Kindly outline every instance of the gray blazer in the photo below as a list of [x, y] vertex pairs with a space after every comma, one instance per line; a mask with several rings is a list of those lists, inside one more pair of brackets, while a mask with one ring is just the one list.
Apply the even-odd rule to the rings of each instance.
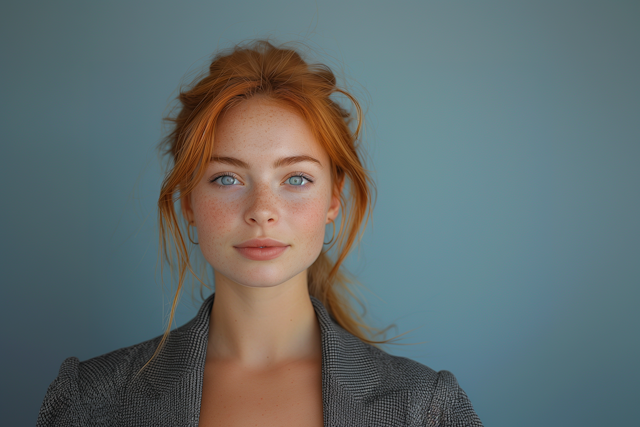
[[[133, 377], [155, 351], [160, 337], [81, 362], [75, 357], [67, 358], [62, 364], [58, 376], [49, 386], [39, 413], [37, 426], [198, 426], [210, 313], [215, 293], [203, 303], [196, 317], [171, 333], [165, 347], [151, 364], [136, 378]], [[310, 296], [321, 328], [322, 348], [322, 391], [324, 426], [482, 426], [466, 395], [450, 371], [437, 372], [411, 359], [391, 355], [362, 341], [339, 326], [318, 299]]]

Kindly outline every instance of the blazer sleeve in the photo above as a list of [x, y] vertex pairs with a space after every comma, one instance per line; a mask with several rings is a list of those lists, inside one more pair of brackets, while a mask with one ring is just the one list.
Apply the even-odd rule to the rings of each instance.
[[78, 391], [78, 371], [79, 359], [75, 357], [68, 357], [61, 365], [58, 376], [49, 386], [40, 409], [36, 425], [38, 427], [46, 427], [63, 425], [66, 413], [73, 401], [77, 399]]
[[429, 411], [428, 421], [427, 425], [430, 427], [482, 427], [482, 423], [473, 408], [466, 394], [459, 385], [455, 377], [450, 371], [443, 371], [438, 372], [436, 387]]

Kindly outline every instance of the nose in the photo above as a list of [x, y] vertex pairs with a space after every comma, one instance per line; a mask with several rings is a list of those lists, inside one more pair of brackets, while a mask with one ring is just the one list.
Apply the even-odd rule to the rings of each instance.
[[277, 223], [279, 217], [278, 212], [277, 196], [273, 192], [269, 185], [265, 184], [266, 185], [256, 185], [250, 196], [250, 202], [245, 213], [245, 220], [248, 224], [264, 226], [269, 224], [273, 224]]

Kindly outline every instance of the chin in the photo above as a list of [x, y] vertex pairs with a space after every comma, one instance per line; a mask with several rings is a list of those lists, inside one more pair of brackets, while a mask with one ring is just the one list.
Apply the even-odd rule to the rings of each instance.
[[242, 275], [233, 274], [228, 277], [233, 281], [244, 286], [253, 287], [272, 287], [277, 286], [289, 280], [299, 274], [302, 271], [283, 271], [277, 266], [260, 266], [255, 268], [246, 268]]

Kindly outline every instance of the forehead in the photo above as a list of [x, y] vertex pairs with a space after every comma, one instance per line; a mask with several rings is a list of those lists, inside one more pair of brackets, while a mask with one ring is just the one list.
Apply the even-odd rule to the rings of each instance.
[[291, 107], [277, 101], [261, 96], [255, 96], [236, 105], [229, 109], [219, 118], [216, 128], [213, 152], [219, 154], [242, 153], [247, 156], [266, 155], [276, 155], [283, 151], [289, 152], [293, 150], [303, 154], [312, 154], [329, 157], [316, 139], [310, 127], [300, 114]]

